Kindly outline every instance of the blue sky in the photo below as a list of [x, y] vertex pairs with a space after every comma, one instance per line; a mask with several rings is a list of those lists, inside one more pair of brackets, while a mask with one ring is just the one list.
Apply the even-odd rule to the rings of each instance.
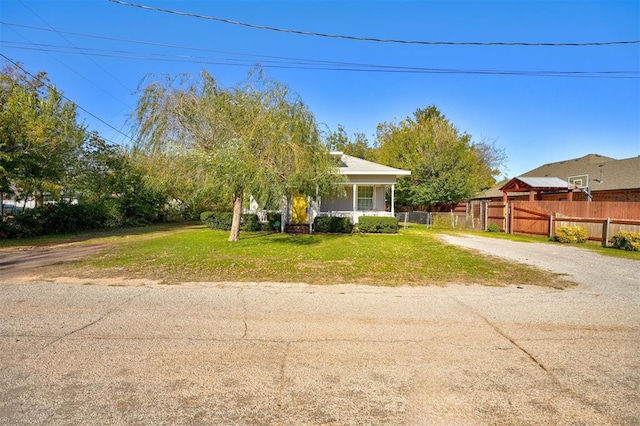
[[[361, 131], [372, 143], [378, 123], [401, 120], [420, 108], [435, 104], [459, 130], [472, 135], [474, 141], [494, 141], [509, 156], [505, 175], [513, 177], [546, 163], [579, 157], [593, 152], [620, 159], [640, 155], [640, 44], [571, 47], [436, 45], [388, 43], [348, 40], [270, 31], [122, 5], [105, 0], [0, 0], [0, 52], [23, 65], [29, 72], [46, 71], [54, 84], [69, 98], [107, 124], [80, 110], [80, 118], [110, 141], [122, 143], [127, 139], [109, 126], [129, 134], [126, 120], [135, 107], [137, 87], [147, 74], [198, 73], [204, 68], [228, 87], [244, 79], [251, 67], [260, 63], [270, 78], [283, 82], [300, 95], [322, 125], [332, 131], [341, 123], [349, 135]], [[341, 0], [255, 1], [231, 0], [189, 1], [128, 0], [132, 3], [285, 29], [363, 37], [423, 41], [480, 42], [575, 43], [640, 40], [640, 1], [434, 1]], [[541, 72], [589, 72], [578, 77], [535, 75]], [[377, 66], [394, 67], [395, 72], [373, 72]], [[625, 71], [621, 74], [593, 74], [593, 72]], [[523, 71], [525, 75], [506, 75], [502, 72]], [[328, 66], [307, 60], [339, 63]], [[630, 78], [593, 78], [605, 75]], [[422, 72], [406, 72], [415, 67]]]

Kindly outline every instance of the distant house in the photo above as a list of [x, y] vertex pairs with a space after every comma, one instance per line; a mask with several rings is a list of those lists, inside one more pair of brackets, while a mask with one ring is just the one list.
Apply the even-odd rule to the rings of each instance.
[[472, 199], [477, 200], [485, 200], [496, 201], [503, 200], [505, 196], [510, 200], [525, 200], [529, 199], [544, 200], [564, 200], [585, 201], [589, 199], [593, 201], [640, 201], [640, 156], [619, 160], [595, 154], [589, 154], [582, 157], [543, 165], [508, 181], [504, 181]]
[[[360, 216], [394, 216], [395, 204], [395, 185], [398, 178], [410, 175], [410, 171], [390, 167], [351, 156], [338, 151], [330, 153], [339, 160], [338, 173], [344, 177], [344, 197], [312, 197], [307, 195], [297, 194], [289, 198], [283, 210], [283, 221], [287, 224], [294, 224], [306, 226], [312, 225], [316, 216], [348, 217], [356, 225]], [[390, 199], [387, 205], [385, 197], [387, 189], [390, 189]]]

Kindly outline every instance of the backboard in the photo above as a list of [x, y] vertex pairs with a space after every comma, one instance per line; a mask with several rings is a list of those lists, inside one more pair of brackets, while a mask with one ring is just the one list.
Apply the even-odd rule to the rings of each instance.
[[580, 175], [568, 176], [568, 183], [570, 187], [574, 186], [578, 188], [589, 188], [589, 175], [587, 174], [584, 174]]

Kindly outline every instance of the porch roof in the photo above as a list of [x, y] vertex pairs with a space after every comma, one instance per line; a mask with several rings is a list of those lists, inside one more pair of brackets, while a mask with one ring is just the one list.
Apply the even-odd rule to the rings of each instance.
[[557, 177], [525, 177], [522, 176], [511, 179], [499, 189], [504, 192], [525, 192], [534, 191], [557, 190], [563, 190], [567, 191], [569, 187], [567, 182]]
[[395, 168], [376, 163], [341, 153], [335, 153], [339, 155], [341, 162], [339, 168], [339, 173], [346, 176], [365, 175], [379, 175], [400, 177], [411, 175], [410, 171]]

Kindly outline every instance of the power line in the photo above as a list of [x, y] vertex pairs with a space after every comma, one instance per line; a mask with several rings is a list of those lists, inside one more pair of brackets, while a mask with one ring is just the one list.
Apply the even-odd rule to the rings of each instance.
[[[445, 73], [474, 74], [481, 73], [485, 74], [530, 75], [549, 77], [572, 77], [572, 73], [578, 78], [638, 78], [628, 74], [638, 74], [638, 71], [521, 71], [445, 69], [395, 66], [391, 65], [368, 64], [311, 59], [217, 50], [180, 45], [169, 44], [82, 33], [58, 30], [57, 32], [76, 36], [158, 47], [246, 57], [257, 58], [261, 66], [268, 68], [287, 68], [335, 71], [379, 72], [436, 73], [440, 72]], [[113, 50], [109, 51], [101, 50], [108, 53], [93, 53], [94, 56], [112, 57], [122, 59], [163, 61], [168, 62], [199, 63], [211, 65], [236, 66], [255, 66], [256, 60], [252, 58], [252, 62], [244, 62], [234, 59], [226, 59], [222, 62], [205, 57], [180, 54], [175, 56], [175, 60], [169, 59], [171, 55], [156, 53], [142, 53]], [[51, 32], [50, 29], [0, 21], [1, 25], [31, 29], [40, 31]], [[41, 44], [38, 46], [49, 46], [52, 52], [73, 54], [73, 52], [55, 50], [52, 45], [45, 45]], [[27, 50], [35, 50], [27, 47], [7, 46]], [[91, 50], [95, 52], [99, 49], [83, 48], [84, 51]], [[271, 65], [272, 63], [285, 64], [289, 65]], [[320, 65], [312, 67], [307, 64], [313, 64]], [[349, 67], [360, 67], [360, 69], [351, 68], [345, 69]], [[161, 59], [162, 55], [168, 59]], [[297, 66], [291, 66], [291, 62]], [[611, 74], [619, 74], [617, 77]], [[8, 41], [4, 43], [12, 43]]]
[[[84, 108], [64, 95], [65, 94], [60, 93], [61, 96], [68, 101], [73, 103], [76, 107], [110, 128], [128, 139], [133, 142], [134, 142], [133, 138], [116, 128], [102, 119]], [[37, 80], [42, 84], [52, 90], [55, 90], [55, 88], [45, 82], [37, 76], [31, 73], [23, 67], [18, 63], [13, 60], [2, 53], [0, 55], [6, 60], [33, 78]]]
[[[66, 63], [61, 61], [53, 55], [50, 54], [47, 50], [38, 48], [39, 49], [31, 49], [34, 50], [38, 50], [48, 54], [55, 60], [59, 62], [63, 66], [71, 71], [78, 76], [97, 88], [107, 95], [113, 99], [126, 105], [123, 101], [114, 96], [114, 95], [83, 75]], [[14, 29], [10, 27], [10, 30], [26, 41], [30, 44], [35, 46], [37, 45]]]
[[560, 42], [556, 43], [532, 42], [463, 42], [441, 41], [430, 41], [387, 39], [324, 33], [296, 30], [268, 26], [249, 23], [221, 18], [211, 16], [156, 7], [126, 2], [121, 0], [107, 0], [113, 3], [125, 6], [129, 6], [151, 11], [159, 12], [220, 22], [228, 24], [263, 30], [309, 36], [350, 40], [355, 41], [365, 41], [383, 43], [410, 44], [419, 45], [437, 45], [460, 46], [523, 46], [530, 47], [534, 46], [543, 47], [585, 47], [640, 44], [640, 40], [616, 41], [573, 43]]
[[[296, 69], [326, 71], [336, 71], [382, 73], [431, 74], [457, 74], [490, 75], [534, 76], [543, 77], [603, 78], [615, 79], [635, 79], [640, 78], [640, 71], [632, 70], [600, 71], [559, 71], [543, 70], [539, 71], [515, 70], [440, 68], [412, 67], [344, 62], [317, 61], [301, 59], [294, 59], [290, 60], [271, 60], [257, 63], [263, 68]], [[134, 60], [192, 63], [211, 65], [252, 67], [256, 65], [255, 61], [225, 58], [217, 59], [202, 56], [182, 55], [173, 55], [162, 53], [141, 53], [119, 50], [110, 50], [90, 48], [76, 48], [82, 51], [70, 51], [67, 47], [48, 44], [33, 44], [25, 46], [13, 41], [0, 41], [0, 45], [10, 48], [26, 50], [35, 50], [67, 54], [77, 54]]]
[[[38, 18], [59, 36], [72, 46], [80, 51], [74, 43], [73, 43], [65, 36], [46, 21], [37, 13], [31, 8], [25, 4], [22, 0], [18, 0], [21, 5], [27, 9]], [[113, 80], [119, 84], [128, 91], [130, 89], [127, 87], [112, 74], [98, 63], [91, 57], [88, 56], [86, 57], [105, 73], [110, 76]]]
[[[306, 59], [278, 56], [249, 53], [215, 50], [211, 49], [188, 46], [153, 42], [120, 38], [107, 36], [58, 30], [57, 32], [77, 36], [92, 38], [115, 41], [126, 43], [138, 44], [158, 47], [197, 51], [213, 53], [218, 53], [242, 56], [249, 56], [261, 58], [297, 60], [318, 63], [332, 63], [336, 64], [340, 62], [322, 60]], [[45, 28], [37, 27], [21, 24], [11, 23], [0, 21], [0, 24], [10, 26], [51, 32], [52, 30]]]

